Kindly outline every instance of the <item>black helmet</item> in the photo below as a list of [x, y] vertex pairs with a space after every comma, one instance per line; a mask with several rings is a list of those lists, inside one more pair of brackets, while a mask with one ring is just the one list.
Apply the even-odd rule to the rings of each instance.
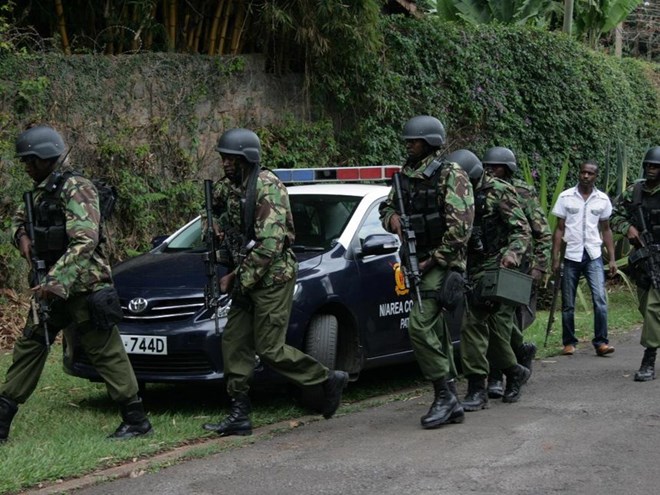
[[499, 164], [506, 165], [511, 173], [515, 173], [518, 169], [515, 155], [510, 149], [503, 147], [492, 147], [486, 151], [482, 161], [483, 165], [497, 165]]
[[64, 153], [65, 145], [63, 138], [59, 133], [49, 126], [35, 126], [21, 133], [17, 138], [15, 143], [17, 156], [22, 157], [33, 155], [41, 159], [49, 159], [56, 158]]
[[446, 161], [456, 163], [461, 166], [471, 179], [479, 179], [482, 175], [484, 170], [482, 163], [474, 153], [466, 149], [460, 149], [449, 154], [445, 159]]
[[261, 148], [259, 138], [253, 131], [242, 128], [235, 128], [227, 131], [222, 134], [217, 143], [216, 150], [220, 153], [243, 156], [248, 162], [256, 164], [260, 163], [260, 152]]
[[654, 164], [660, 164], [660, 147], [653, 147], [648, 150], [645, 155], [643, 162], [643, 164], [649, 163]]
[[411, 118], [405, 125], [403, 130], [402, 137], [404, 140], [413, 139], [424, 139], [430, 146], [439, 147], [444, 144], [446, 136], [445, 130], [443, 124], [437, 118], [430, 116], [424, 115]]

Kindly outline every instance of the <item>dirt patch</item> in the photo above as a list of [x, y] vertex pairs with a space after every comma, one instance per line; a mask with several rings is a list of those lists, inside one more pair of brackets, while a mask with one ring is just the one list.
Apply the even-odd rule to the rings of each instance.
[[23, 329], [29, 305], [29, 300], [27, 296], [18, 293], [12, 289], [0, 288], [0, 350], [7, 350], [12, 348], [17, 337]]

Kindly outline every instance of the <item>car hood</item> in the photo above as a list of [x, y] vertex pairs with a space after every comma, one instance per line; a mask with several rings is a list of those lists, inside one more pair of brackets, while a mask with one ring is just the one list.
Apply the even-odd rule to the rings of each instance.
[[204, 253], [195, 252], [167, 253], [158, 252], [154, 253], [147, 253], [128, 260], [113, 267], [113, 278], [117, 286], [127, 288], [142, 287], [179, 289], [203, 288], [206, 283], [206, 266], [204, 260]]
[[[179, 289], [185, 291], [192, 289], [201, 289], [207, 284], [206, 267], [204, 260], [205, 253], [187, 251], [179, 253], [165, 253], [159, 252], [143, 254], [118, 264], [113, 269], [113, 279], [118, 289], [127, 288], [165, 288], [173, 290]], [[310, 252], [295, 253], [299, 263], [299, 276], [303, 276], [317, 268], [322, 262], [325, 256], [331, 256], [336, 253], [336, 248], [326, 253]]]

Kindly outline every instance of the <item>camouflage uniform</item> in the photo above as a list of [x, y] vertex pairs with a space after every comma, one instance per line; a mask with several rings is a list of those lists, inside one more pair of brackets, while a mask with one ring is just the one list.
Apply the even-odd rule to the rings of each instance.
[[[440, 177], [437, 186], [438, 193], [437, 200], [439, 210], [444, 212], [444, 223], [445, 229], [438, 245], [425, 245], [418, 240], [417, 250], [420, 261], [433, 257], [436, 264], [422, 276], [421, 285], [423, 313], [416, 302], [412, 308], [409, 320], [409, 332], [412, 346], [424, 377], [433, 382], [442, 378], [452, 378], [456, 375], [451, 338], [444, 315], [436, 300], [428, 296], [439, 291], [449, 270], [464, 272], [466, 268], [467, 246], [474, 217], [474, 197], [472, 187], [466, 173], [457, 164], [445, 162], [438, 173]], [[407, 163], [402, 169], [402, 173], [413, 180], [424, 181], [422, 174], [433, 160], [442, 160], [439, 151], [414, 164]], [[381, 206], [381, 219], [383, 227], [387, 230], [391, 230], [390, 219], [397, 211], [394, 190], [392, 189], [387, 200]]]
[[[643, 317], [643, 323], [640, 345], [648, 349], [655, 349], [660, 348], [660, 290], [653, 287], [650, 282], [648, 266], [644, 267], [629, 267], [631, 276], [636, 282], [638, 291], [639, 309]], [[614, 232], [618, 232], [626, 236], [630, 227], [633, 226], [641, 233], [643, 229], [640, 224], [638, 211], [633, 202], [633, 192], [635, 183], [627, 188], [616, 202], [610, 221], [611, 227]], [[641, 204], [650, 203], [650, 207], [644, 209], [657, 211], [660, 207], [660, 185], [651, 190], [646, 185], [646, 181], [643, 181]], [[651, 213], [647, 212], [646, 222], [647, 228], [652, 232], [658, 229], [658, 218], [657, 213]], [[660, 244], [660, 235], [654, 233], [653, 244]], [[634, 250], [630, 255], [634, 255]]]
[[244, 242], [242, 238], [241, 201], [246, 195], [247, 178], [239, 187], [227, 180], [218, 181], [215, 190], [215, 211], [219, 213], [219, 223], [229, 247], [232, 267], [237, 274], [231, 307], [222, 340], [224, 368], [228, 394], [232, 397], [247, 394], [255, 363], [255, 353], [268, 366], [290, 380], [300, 385], [319, 385], [328, 379], [329, 370], [312, 357], [285, 343], [297, 272], [297, 261], [290, 247], [294, 241], [294, 225], [287, 190], [277, 177], [270, 171], [262, 169], [257, 177], [254, 218], [254, 246], [247, 252], [240, 252]]
[[[527, 262], [530, 273], [533, 268], [543, 273], [548, 273], [550, 262], [550, 255], [552, 243], [552, 236], [547, 219], [541, 208], [537, 193], [533, 186], [520, 179], [513, 178], [510, 183], [515, 187], [521, 207], [530, 226], [532, 239], [527, 256]], [[521, 324], [520, 328], [517, 324], [513, 327], [511, 345], [514, 350], [518, 350], [523, 343], [523, 336], [522, 332], [525, 327], [527, 308], [521, 306], [516, 311], [521, 313], [517, 319]], [[529, 309], [534, 315], [536, 302], [534, 293], [530, 302]]]
[[[499, 268], [503, 257], [511, 257], [519, 267], [528, 249], [531, 238], [530, 228], [513, 187], [502, 180], [483, 174], [475, 190], [476, 212], [475, 225], [480, 225], [483, 229], [481, 238], [484, 246], [482, 252], [468, 251], [468, 275], [471, 284], [477, 288], [486, 270]], [[514, 366], [517, 362], [510, 343], [513, 324], [514, 307], [506, 304], [484, 304], [471, 298], [463, 322], [461, 341], [461, 353], [463, 372], [467, 377], [476, 376], [485, 378], [489, 372], [489, 361], [494, 368], [505, 370]]]
[[[63, 183], [59, 199], [61, 208], [64, 213], [67, 245], [64, 252], [48, 269], [45, 286], [58, 297], [50, 303], [49, 342], [53, 341], [59, 331], [64, 330], [65, 341], [70, 343], [77, 339], [106, 384], [109, 395], [115, 401], [122, 404], [137, 400], [138, 385], [116, 325], [110, 332], [96, 328], [91, 321], [86, 297], [92, 293], [112, 285], [110, 266], [99, 245], [100, 227], [99, 200], [97, 190], [90, 181], [78, 175], [71, 175]], [[43, 326], [34, 323], [31, 311], [23, 333], [17, 340], [14, 347], [12, 364], [8, 370], [5, 381], [0, 387], [0, 395], [19, 403], [24, 403], [35, 389], [47, 358], [48, 350], [45, 346], [45, 336]], [[24, 206], [20, 206], [13, 219], [14, 240], [26, 234], [25, 227], [26, 219]], [[59, 172], [55, 171], [36, 187], [33, 194], [35, 210], [47, 187]], [[74, 346], [69, 344], [66, 351], [70, 353]]]

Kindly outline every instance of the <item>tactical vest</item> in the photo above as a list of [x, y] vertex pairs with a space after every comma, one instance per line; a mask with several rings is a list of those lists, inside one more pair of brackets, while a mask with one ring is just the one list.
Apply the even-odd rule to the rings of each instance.
[[644, 194], [643, 190], [644, 182], [639, 182], [634, 185], [632, 200], [632, 214], [633, 224], [641, 233], [643, 230], [642, 223], [639, 217], [639, 205], [643, 213], [646, 226], [652, 235], [654, 244], [660, 244], [660, 194]]
[[491, 255], [497, 253], [499, 249], [495, 241], [499, 236], [498, 226], [500, 222], [487, 218], [488, 211], [487, 206], [487, 197], [490, 189], [494, 187], [492, 184], [485, 183], [482, 187], [475, 191], [475, 215], [473, 227], [473, 232], [470, 241], [470, 250], [486, 255]]
[[68, 237], [66, 233], [66, 219], [60, 198], [62, 188], [67, 179], [73, 175], [71, 172], [63, 172], [55, 171], [51, 175], [43, 191], [34, 207], [34, 230], [35, 234], [34, 247], [39, 258], [44, 260], [47, 266], [52, 266], [66, 251], [68, 244]]
[[[69, 178], [83, 175], [66, 169], [64, 172], [56, 171], [52, 173], [43, 191], [34, 207], [34, 227], [35, 235], [34, 244], [37, 256], [45, 261], [48, 267], [52, 266], [66, 251], [69, 241], [66, 231], [66, 218], [61, 199], [62, 188]], [[117, 197], [116, 189], [102, 180], [93, 180], [92, 182], [97, 189], [101, 217], [102, 221], [110, 217], [113, 213]], [[99, 246], [105, 241], [102, 223], [99, 227]]]
[[442, 194], [439, 184], [443, 163], [434, 159], [423, 172], [424, 178], [420, 179], [401, 174], [404, 205], [409, 214], [411, 228], [414, 230], [419, 250], [431, 249], [438, 246], [446, 230], [444, 210], [444, 203], [438, 203], [438, 197]]

